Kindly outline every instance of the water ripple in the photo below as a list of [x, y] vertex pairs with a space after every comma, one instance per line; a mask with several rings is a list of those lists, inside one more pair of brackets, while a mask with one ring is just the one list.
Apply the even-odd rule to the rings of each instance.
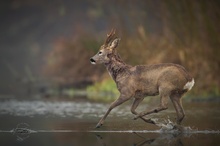
[[[102, 116], [107, 109], [108, 105], [106, 104], [99, 103], [79, 102], [59, 101], [30, 101], [24, 100], [26, 101], [11, 100], [7, 100], [5, 101], [1, 101], [0, 104], [0, 115], [4, 115], [23, 116], [27, 116], [32, 117], [37, 115], [50, 116], [70, 117], [73, 116], [80, 119], [82, 118], [89, 117], [97, 117], [95, 118]], [[125, 109], [120, 109], [116, 111], [112, 111], [112, 115], [116, 114], [120, 114], [122, 116], [126, 116], [130, 114], [131, 116], [130, 110], [127, 108], [123, 108]]]

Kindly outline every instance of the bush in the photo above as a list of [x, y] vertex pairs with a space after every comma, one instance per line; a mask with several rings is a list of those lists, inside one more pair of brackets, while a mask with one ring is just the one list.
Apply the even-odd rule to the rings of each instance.
[[90, 86], [88, 86], [86, 90], [87, 90], [88, 98], [94, 100], [108, 101], [112, 101], [119, 97], [119, 91], [118, 91], [115, 83], [112, 79], [108, 78], [109, 79], [105, 79], [100, 82], [96, 82], [96, 83]]

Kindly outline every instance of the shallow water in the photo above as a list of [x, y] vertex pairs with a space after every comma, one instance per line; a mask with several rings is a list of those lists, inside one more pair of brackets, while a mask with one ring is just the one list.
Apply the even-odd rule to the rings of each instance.
[[[163, 127], [159, 127], [154, 125], [148, 124], [140, 120], [133, 120], [133, 116], [130, 112], [130, 103], [122, 105], [112, 111], [101, 128], [95, 130], [95, 127], [98, 121], [107, 109], [110, 104], [84, 102], [62, 101], [54, 101], [26, 100], [20, 101], [12, 99], [8, 100], [0, 101], [0, 117], [1, 121], [0, 128], [0, 145], [51, 145], [55, 146], [60, 145], [74, 145], [85, 146], [98, 145], [96, 146], [113, 145], [117, 146], [126, 145], [163, 145], [205, 145], [218, 145], [220, 141], [220, 108], [219, 103], [184, 103], [186, 117], [183, 122], [183, 126], [181, 131], [173, 129], [175, 118], [175, 112], [171, 104], [168, 110], [152, 115], [151, 118], [158, 119], [159, 122], [163, 124]], [[142, 103], [138, 109], [140, 111], [152, 107], [154, 103], [147, 105], [146, 103]]]

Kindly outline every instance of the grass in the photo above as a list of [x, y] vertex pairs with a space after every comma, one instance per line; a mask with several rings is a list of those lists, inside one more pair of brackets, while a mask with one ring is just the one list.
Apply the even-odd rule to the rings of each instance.
[[112, 79], [104, 79], [104, 80], [100, 82], [96, 82], [96, 83], [90, 86], [89, 86], [86, 88], [88, 99], [99, 101], [102, 101], [107, 102], [115, 100], [119, 95], [119, 90], [118, 92], [117, 87], [115, 83]]

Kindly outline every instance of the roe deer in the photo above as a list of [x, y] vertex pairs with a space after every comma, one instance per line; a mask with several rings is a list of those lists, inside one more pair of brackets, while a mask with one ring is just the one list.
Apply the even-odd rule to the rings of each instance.
[[[120, 39], [115, 35], [115, 30], [111, 29], [113, 30], [108, 34], [106, 39], [104, 45], [102, 45], [98, 53], [89, 60], [93, 64], [104, 64], [108, 72], [115, 82], [120, 93], [119, 98], [114, 101], [110, 106], [106, 113], [101, 119], [96, 126], [96, 129], [103, 125], [104, 121], [112, 109], [130, 99], [134, 97], [134, 100], [131, 108], [131, 112], [135, 115], [134, 120], [140, 118], [146, 122], [153, 124], [157, 123], [151, 119], [148, 119], [143, 116], [159, 112], [168, 108], [168, 98], [170, 98], [173, 104], [177, 114], [177, 124], [180, 124], [183, 119], [185, 115], [184, 110], [182, 106], [181, 97], [194, 86], [194, 79], [190, 75], [185, 69], [184, 67], [177, 64], [169, 63], [158, 64], [152, 65], [142, 65], [132, 66], [125, 63], [121, 58], [117, 52], [116, 48], [119, 44]], [[159, 94], [160, 98], [160, 103], [158, 107], [138, 113], [136, 109], [140, 102], [147, 96], [154, 96]]]

